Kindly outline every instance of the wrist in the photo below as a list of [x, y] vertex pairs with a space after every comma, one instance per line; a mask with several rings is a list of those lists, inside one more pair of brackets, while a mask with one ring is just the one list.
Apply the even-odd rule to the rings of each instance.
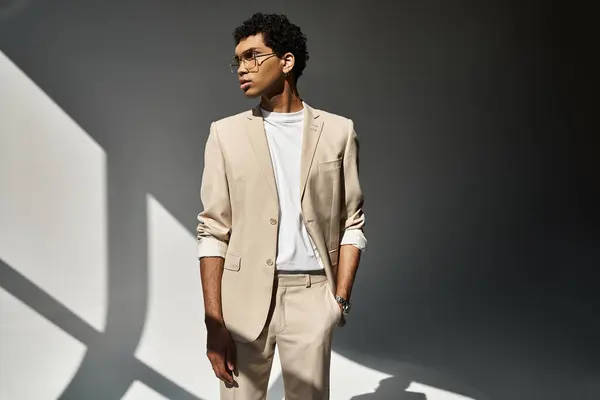
[[351, 305], [350, 301], [346, 298], [338, 294], [335, 297], [336, 302], [338, 303], [344, 315], [348, 315], [350, 311], [351, 307]]
[[209, 330], [216, 329], [224, 327], [224, 321], [222, 317], [223, 316], [216, 316], [208, 315], [209, 314], [205, 315], [205, 325], [208, 331]]
[[339, 287], [335, 294], [336, 298], [338, 296], [342, 298], [347, 301], [350, 301], [350, 293], [347, 291], [340, 288]]

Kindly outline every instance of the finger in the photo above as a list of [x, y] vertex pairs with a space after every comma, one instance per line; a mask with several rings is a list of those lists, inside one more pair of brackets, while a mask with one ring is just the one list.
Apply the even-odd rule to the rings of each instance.
[[223, 358], [221, 357], [217, 354], [212, 354], [208, 357], [210, 362], [214, 373], [216, 377], [220, 379], [221, 372], [223, 363]]
[[234, 344], [232, 343], [229, 347], [226, 354], [227, 366], [230, 371], [234, 371], [235, 370], [236, 362], [236, 348]]
[[229, 364], [227, 361], [230, 350], [225, 350], [224, 352], [208, 351], [207, 355], [211, 364], [213, 371], [216, 377], [226, 383], [233, 384], [233, 376], [228, 370]]
[[233, 383], [233, 379], [231, 374], [227, 371], [225, 364], [224, 358], [223, 357], [219, 357], [219, 359], [212, 362], [213, 371], [214, 371], [216, 377], [226, 383], [232, 384]]
[[223, 365], [220, 369], [218, 376], [218, 378], [224, 382], [225, 383], [231, 385], [233, 384], [233, 376], [226, 370], [224, 366]]

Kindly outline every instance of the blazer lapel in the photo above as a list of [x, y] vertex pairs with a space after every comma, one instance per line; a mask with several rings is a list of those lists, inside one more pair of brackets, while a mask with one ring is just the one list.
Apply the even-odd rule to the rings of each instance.
[[317, 146], [321, 134], [323, 123], [319, 118], [319, 114], [318, 111], [304, 103], [304, 125], [301, 156], [301, 169], [300, 194], [302, 199], [305, 191], [309, 173]]
[[261, 111], [259, 106], [256, 106], [249, 115], [246, 124], [246, 130], [257, 159], [272, 195], [273, 195], [278, 202], [277, 188], [270, 151], [267, 140]]
[[[246, 123], [246, 130], [259, 164], [272, 194], [278, 200], [277, 188], [276, 183], [271, 156], [267, 140], [260, 106], [256, 106], [248, 116]], [[322, 131], [323, 123], [319, 118], [319, 112], [305, 103], [304, 104], [304, 122], [301, 158], [300, 195], [303, 198], [310, 170], [319, 139]]]

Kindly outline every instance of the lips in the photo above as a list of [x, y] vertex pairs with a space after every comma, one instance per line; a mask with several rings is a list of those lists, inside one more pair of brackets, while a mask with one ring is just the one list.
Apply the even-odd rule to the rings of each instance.
[[243, 91], [244, 90], [250, 87], [251, 83], [251, 81], [247, 80], [240, 80], [240, 87]]

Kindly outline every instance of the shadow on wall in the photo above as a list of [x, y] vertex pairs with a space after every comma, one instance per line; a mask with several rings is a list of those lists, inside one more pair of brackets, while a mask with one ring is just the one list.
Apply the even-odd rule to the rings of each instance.
[[411, 381], [405, 379], [401, 377], [396, 376], [394, 377], [386, 378], [380, 382], [374, 393], [368, 393], [352, 397], [352, 400], [428, 400], [426, 395], [422, 393], [417, 393], [407, 392], [406, 390], [410, 385]]
[[[13, 390], [37, 390], [35, 397], [52, 394], [61, 399], [118, 399], [127, 396], [133, 384], [139, 382], [155, 392], [172, 400], [215, 398], [213, 393], [205, 398], [206, 387], [219, 387], [211, 371], [199, 371], [205, 358], [201, 324], [203, 308], [197, 261], [194, 257], [194, 238], [161, 202], [148, 194], [154, 190], [149, 172], [141, 173], [136, 167], [138, 160], [120, 146], [115, 149], [107, 139], [99, 145], [16, 67], [6, 58], [0, 57], [0, 72], [9, 78], [2, 82], [5, 96], [0, 96], [0, 109], [14, 110], [0, 119], [1, 130], [10, 134], [2, 136], [1, 170], [22, 172], [3, 176], [0, 185], [7, 191], [0, 198], [0, 233], [0, 292], [23, 304], [6, 318], [11, 329], [2, 331], [2, 339], [18, 350], [3, 359], [21, 361], [12, 370], [19, 371], [15, 379], [26, 383], [36, 376], [37, 386], [10, 384]], [[386, 371], [394, 371], [380, 361], [371, 362], [381, 368], [373, 371], [336, 354], [337, 388], [346, 390], [348, 396], [333, 393], [333, 398], [348, 398], [376, 385]], [[81, 344], [80, 353], [67, 361], [63, 346], [54, 344], [36, 352], [31, 342], [48, 343], [46, 331], [34, 329], [22, 323], [31, 310], [43, 318], [50, 333], [60, 332], [68, 342]], [[275, 399], [282, 394], [283, 382], [279, 378], [269, 392]], [[418, 382], [432, 382], [431, 373], [412, 374]], [[43, 371], [37, 369], [52, 365], [59, 356], [61, 364]], [[31, 199], [44, 199], [44, 206], [30, 204]], [[362, 365], [363, 355], [359, 353], [350, 357]], [[100, 317], [98, 321], [88, 322], [90, 312]], [[347, 383], [349, 369], [353, 369], [351, 389]], [[36, 251], [31, 251], [31, 242], [37, 243]], [[176, 354], [170, 367], [168, 358]], [[44, 391], [49, 383], [53, 390]]]
[[[330, 15], [303, 2], [281, 8], [280, 2], [260, 1], [234, 8], [216, 3], [207, 11], [200, 1], [176, 7], [161, 1], [105, 1], [96, 8], [77, 1], [13, 1], [0, 28], [0, 48], [94, 138], [107, 154], [109, 269], [107, 324], [102, 334], [75, 319], [74, 315], [3, 265], [2, 286], [18, 292], [47, 318], [88, 345], [84, 361], [62, 398], [77, 399], [84, 393], [94, 393], [103, 400], [120, 397], [133, 379], [141, 379], [174, 400], [196, 398], [132, 357], [144, 328], [147, 300], [146, 193], [152, 193], [193, 236], [202, 164], [202, 152], [210, 121], [246, 108], [226, 68], [231, 51], [230, 29], [257, 8], [276, 8], [291, 14], [308, 33], [312, 59], [301, 85], [309, 104], [354, 117], [362, 145], [361, 177], [365, 187], [370, 247], [362, 262], [354, 295], [352, 321], [337, 335], [333, 349], [376, 370], [381, 363], [364, 355], [380, 355], [434, 368], [480, 389], [494, 399], [598, 399], [598, 389], [591, 389], [589, 398], [568, 388], [581, 388], [598, 378], [598, 280], [593, 277], [598, 261], [597, 153], [583, 169], [577, 150], [595, 148], [570, 128], [578, 122], [567, 78], [578, 75], [578, 60], [561, 53], [565, 47], [584, 46], [585, 37], [559, 18], [529, 1], [514, 10], [507, 1], [479, 8], [440, 1], [431, 3], [396, 2], [400, 12], [349, 1]], [[23, 239], [30, 243], [43, 243], [60, 221], [51, 224], [31, 222]], [[358, 43], [370, 57], [355, 57], [341, 69], [333, 60], [345, 60]], [[36, 192], [45, 186], [28, 185], [25, 199], [47, 199]], [[378, 99], [377, 108], [365, 110], [365, 103], [354, 99]], [[365, 31], [381, 31], [375, 42]], [[7, 99], [5, 110], [11, 110], [16, 97]], [[47, 260], [41, 259], [37, 268], [48, 269]], [[370, 79], [351, 79], [369, 72]], [[390, 80], [390, 64], [398, 68]], [[352, 81], [352, 96], [348, 96], [348, 81]], [[33, 113], [30, 122], [46, 114]], [[40, 225], [48, 229], [36, 237]], [[565, 43], [546, 42], [556, 37]]]
[[[116, 341], [110, 341], [103, 332], [97, 331], [66, 307], [4, 262], [0, 259], [0, 287], [70, 336], [90, 349], [85, 356], [85, 362], [75, 368], [75, 374], [71, 371], [65, 371], [65, 366], [61, 365], [55, 369], [61, 370], [60, 375], [40, 377], [32, 376], [17, 377], [21, 380], [31, 379], [38, 381], [53, 380], [53, 384], [65, 389], [57, 398], [64, 400], [70, 399], [77, 400], [83, 398], [93, 400], [121, 399], [135, 380], [142, 382], [150, 388], [171, 400], [202, 400], [134, 357], [133, 352], [125, 353]], [[13, 315], [13, 319], [4, 322], [10, 324], [20, 338], [16, 340], [8, 335], [3, 339], [18, 349], [31, 344], [27, 341], [37, 337], [35, 333], [23, 328], [23, 316]], [[32, 363], [28, 371], [35, 371], [34, 363], [49, 361], [27, 355], [24, 359]], [[56, 348], [56, 359], [60, 359], [61, 348]], [[55, 382], [63, 377], [66, 382]], [[20, 392], [9, 393], [18, 397]], [[50, 393], [37, 393], [45, 396]], [[7, 365], [7, 360], [2, 364]]]

